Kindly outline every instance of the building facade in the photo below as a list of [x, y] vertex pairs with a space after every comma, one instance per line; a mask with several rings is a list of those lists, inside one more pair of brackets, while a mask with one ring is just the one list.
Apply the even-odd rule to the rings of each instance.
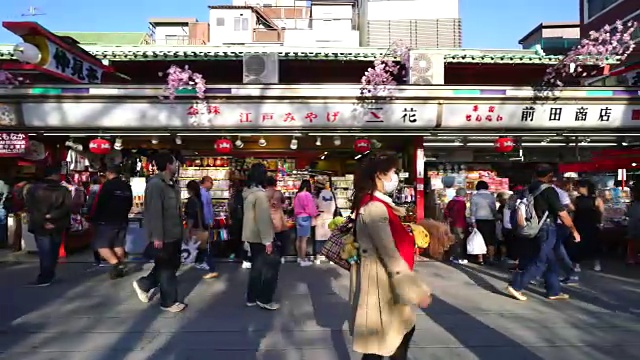
[[207, 45], [209, 41], [209, 23], [205, 22], [200, 22], [195, 18], [151, 18], [149, 21], [149, 33], [152, 43], [156, 45], [167, 45], [171, 46], [192, 45]]
[[545, 22], [540, 24], [523, 37], [519, 42], [523, 49], [529, 49], [540, 48], [545, 54], [554, 55], [564, 55], [580, 42], [580, 22]]
[[[387, 47], [395, 41], [400, 39], [413, 48], [460, 48], [462, 44], [462, 34], [458, 0], [441, 1], [437, 0], [362, 0], [360, 14], [360, 30], [361, 46]], [[424, 8], [425, 11], [416, 11]]]

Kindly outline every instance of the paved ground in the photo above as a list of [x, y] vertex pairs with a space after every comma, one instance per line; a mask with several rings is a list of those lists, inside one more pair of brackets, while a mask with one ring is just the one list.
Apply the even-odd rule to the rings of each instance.
[[[206, 282], [200, 280], [201, 271], [187, 268], [181, 275], [181, 292], [191, 307], [181, 315], [164, 313], [154, 304], [146, 305], [139, 302], [131, 289], [131, 278], [115, 281], [107, 281], [106, 270], [86, 271], [88, 264], [70, 263], [61, 265], [60, 282], [48, 288], [29, 288], [22, 286], [35, 274], [37, 263], [22, 263], [0, 263], [0, 359], [35, 360], [53, 359], [78, 360], [204, 359], [239, 360], [336, 360], [359, 359], [350, 349], [350, 339], [345, 330], [348, 280], [343, 271], [329, 265], [300, 268], [292, 264], [284, 265], [279, 290], [283, 306], [277, 313], [242, 306], [246, 272], [234, 264], [223, 264], [221, 279]], [[456, 360], [479, 359], [514, 359], [523, 360], [546, 359], [640, 359], [640, 271], [615, 271], [618, 275], [608, 273], [614, 265], [607, 266], [602, 274], [586, 272], [582, 286], [567, 290], [574, 298], [567, 302], [548, 302], [537, 289], [525, 304], [502, 295], [505, 274], [477, 267], [455, 268], [436, 262], [420, 263], [418, 270], [433, 288], [435, 296], [432, 306], [424, 312], [418, 310], [417, 332], [412, 344], [411, 358]]]

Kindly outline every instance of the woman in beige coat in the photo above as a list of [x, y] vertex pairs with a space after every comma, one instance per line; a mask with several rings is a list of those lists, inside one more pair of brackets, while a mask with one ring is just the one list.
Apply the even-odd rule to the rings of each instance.
[[[384, 356], [394, 360], [406, 360], [409, 344], [415, 330], [415, 314], [412, 305], [418, 305], [424, 308], [431, 302], [430, 290], [412, 270], [413, 264], [413, 248], [407, 248], [414, 243], [412, 235], [402, 234], [402, 225], [398, 216], [403, 214], [403, 209], [395, 206], [386, 194], [393, 192], [398, 183], [396, 172], [397, 159], [390, 157], [368, 158], [356, 178], [354, 184], [353, 212], [356, 216], [355, 237], [359, 244], [360, 262], [351, 267], [350, 299], [351, 307], [350, 328], [354, 350], [364, 354], [362, 360], [382, 359]], [[407, 246], [406, 241], [413, 242]]]

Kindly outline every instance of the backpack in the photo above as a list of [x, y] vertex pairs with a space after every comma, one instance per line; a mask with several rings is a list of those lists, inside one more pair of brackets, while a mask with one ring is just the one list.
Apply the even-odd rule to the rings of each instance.
[[[535, 192], [527, 195], [526, 199], [521, 202], [517, 207], [517, 219], [515, 223], [517, 226], [517, 234], [524, 238], [534, 238], [538, 233], [542, 224], [548, 219], [548, 211], [543, 215], [542, 219], [538, 219], [537, 215], [534, 208], [535, 197], [539, 195], [541, 192], [550, 187], [548, 184], [542, 184], [539, 189]], [[517, 220], [524, 219], [524, 224]]]

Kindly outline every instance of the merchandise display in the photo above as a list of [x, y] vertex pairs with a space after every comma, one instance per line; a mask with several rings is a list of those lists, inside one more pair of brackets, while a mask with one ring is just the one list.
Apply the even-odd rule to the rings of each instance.
[[336, 198], [337, 205], [343, 217], [350, 214], [351, 210], [351, 199], [353, 187], [354, 174], [348, 174], [343, 177], [332, 177], [333, 190]]

